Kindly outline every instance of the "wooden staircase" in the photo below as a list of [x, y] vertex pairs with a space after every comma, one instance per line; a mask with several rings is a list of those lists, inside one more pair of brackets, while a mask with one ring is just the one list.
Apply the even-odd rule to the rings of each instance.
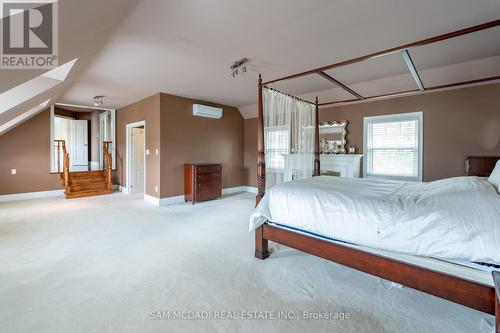
[[[64, 187], [65, 198], [69, 199], [108, 194], [112, 194], [112, 158], [109, 152], [109, 146], [111, 142], [103, 142], [103, 148], [105, 165], [104, 170], [90, 171], [69, 171], [69, 155], [67, 152], [65, 142], [64, 140], [55, 140], [57, 151], [58, 160], [57, 162], [59, 175], [60, 173], [61, 183]], [[62, 153], [62, 171], [61, 168], [60, 153]]]

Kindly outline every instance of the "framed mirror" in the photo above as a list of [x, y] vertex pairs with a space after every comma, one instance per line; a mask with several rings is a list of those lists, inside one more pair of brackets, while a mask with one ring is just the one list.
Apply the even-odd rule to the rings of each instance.
[[323, 154], [346, 154], [346, 145], [347, 123], [346, 119], [339, 122], [335, 121], [331, 122], [324, 122], [320, 123], [319, 129], [320, 143], [320, 152]]

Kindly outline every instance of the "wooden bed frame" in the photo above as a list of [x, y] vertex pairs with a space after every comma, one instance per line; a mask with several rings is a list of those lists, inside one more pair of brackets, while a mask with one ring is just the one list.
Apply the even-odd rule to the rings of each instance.
[[[316, 97], [315, 104], [316, 121], [315, 126], [315, 155], [313, 176], [320, 175], [319, 122], [319, 107], [329, 105], [390, 96], [395, 96], [422, 91], [469, 85], [481, 82], [490, 82], [500, 80], [499, 76], [453, 83], [432, 87], [424, 87], [412, 62], [408, 52], [409, 49], [441, 41], [490, 28], [500, 26], [500, 19], [472, 27], [429, 38], [338, 63], [281, 78], [263, 83], [260, 73], [258, 85], [258, 140], [257, 173], [258, 194], [256, 198], [257, 205], [265, 194], [265, 178], [264, 121], [262, 89], [267, 85], [277, 82], [312, 74], [317, 74], [329, 80], [354, 95], [358, 99], [320, 103]], [[500, 272], [493, 272], [494, 287], [482, 284], [396, 260], [299, 233], [265, 223], [255, 230], [255, 257], [265, 259], [269, 256], [268, 241], [273, 241], [322, 258], [392, 281], [462, 305], [487, 313], [495, 316], [495, 332], [500, 333]], [[407, 64], [420, 89], [379, 96], [364, 97], [353, 91], [323, 71], [394, 53], [395, 52], [407, 53]], [[481, 157], [474, 156], [465, 158], [466, 175], [473, 176], [488, 176], [499, 157]]]

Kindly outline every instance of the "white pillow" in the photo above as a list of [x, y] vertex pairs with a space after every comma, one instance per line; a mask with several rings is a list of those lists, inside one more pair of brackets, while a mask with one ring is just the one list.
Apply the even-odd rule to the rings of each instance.
[[490, 175], [487, 180], [496, 187], [499, 191], [500, 193], [500, 160], [496, 163], [495, 167]]

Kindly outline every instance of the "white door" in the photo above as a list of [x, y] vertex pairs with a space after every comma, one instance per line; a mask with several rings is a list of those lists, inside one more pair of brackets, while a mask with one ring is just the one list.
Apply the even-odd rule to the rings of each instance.
[[145, 132], [144, 128], [132, 128], [132, 188], [132, 193], [144, 193], [144, 189], [145, 161], [144, 162], [145, 154]]
[[71, 136], [71, 148], [70, 163], [73, 170], [88, 170], [88, 143], [87, 120], [71, 120], [72, 127]]
[[[100, 149], [99, 147], [100, 155], [100, 169], [104, 169], [103, 150], [103, 142], [106, 141], [113, 141], [111, 137], [111, 113], [110, 111], [106, 111], [104, 112], [99, 114], [100, 124]], [[113, 162], [114, 160], [114, 150], [110, 146]], [[115, 143], [113, 142], [112, 142], [111, 146]]]

